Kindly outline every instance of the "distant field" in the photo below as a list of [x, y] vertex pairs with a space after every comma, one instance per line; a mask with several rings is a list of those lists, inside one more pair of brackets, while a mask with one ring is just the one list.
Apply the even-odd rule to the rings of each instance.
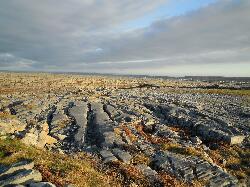
[[176, 90], [172, 92], [188, 93], [206, 94], [218, 94], [227, 95], [244, 96], [248, 96], [249, 98], [250, 94], [250, 90], [238, 90], [222, 89], [182, 89], [184, 90], [180, 89], [182, 90]]

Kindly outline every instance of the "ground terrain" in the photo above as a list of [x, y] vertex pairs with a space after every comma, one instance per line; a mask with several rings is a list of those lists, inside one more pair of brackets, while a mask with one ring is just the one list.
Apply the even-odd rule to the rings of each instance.
[[0, 164], [0, 185], [13, 184], [29, 184], [26, 179], [37, 185], [41, 181], [52, 183], [57, 186], [73, 185], [78, 186], [248, 186], [250, 155], [250, 93], [248, 80], [218, 80], [170, 79], [146, 77], [56, 74], [44, 73], [5, 73], [0, 73]]

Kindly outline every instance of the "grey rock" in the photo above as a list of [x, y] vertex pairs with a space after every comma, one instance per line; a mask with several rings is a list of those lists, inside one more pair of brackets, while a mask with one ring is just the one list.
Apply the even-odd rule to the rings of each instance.
[[237, 144], [241, 144], [245, 138], [245, 136], [240, 135], [238, 136], [228, 136], [224, 138], [226, 142], [227, 142], [232, 145]]
[[140, 142], [139, 144], [139, 142], [137, 143], [136, 144], [141, 151], [146, 155], [151, 157], [151, 156], [155, 154], [155, 150], [153, 146], [149, 144], [143, 143]]
[[0, 178], [0, 186], [3, 186], [11, 184], [28, 184], [32, 182], [40, 182], [42, 180], [42, 176], [41, 176], [40, 172], [31, 169], [27, 170], [25, 169], [21, 169], [9, 174], [3, 175]]
[[48, 182], [40, 182], [38, 183], [33, 183], [29, 184], [29, 187], [57, 187], [53, 184]]
[[174, 131], [169, 128], [168, 126], [164, 125], [157, 125], [156, 127], [157, 131], [157, 135], [158, 135], [165, 138], [173, 138], [177, 139], [180, 138], [177, 132]]
[[184, 181], [190, 182], [197, 178], [199, 179], [197, 180], [208, 180], [210, 186], [225, 186], [229, 184], [231, 185], [235, 185], [239, 182], [236, 178], [222, 170], [222, 169], [207, 162], [197, 157], [191, 156], [185, 156], [165, 151], [166, 152], [161, 152], [156, 154], [154, 158], [154, 162], [153, 163], [155, 168], [158, 169], [163, 170], [174, 175], [178, 178]]
[[195, 144], [199, 145], [202, 144], [202, 140], [200, 140], [200, 138], [196, 136], [195, 137], [191, 137], [191, 141]]
[[116, 140], [116, 137], [114, 133], [114, 125], [113, 121], [109, 118], [108, 114], [104, 111], [103, 106], [101, 103], [91, 103], [92, 115], [92, 120], [90, 124], [91, 128], [91, 134], [94, 136], [89, 140], [91, 141], [96, 140], [94, 141], [99, 147], [104, 148], [111, 148], [113, 147]]
[[63, 187], [75, 187], [75, 185], [71, 184], [67, 184]]
[[103, 150], [101, 151], [100, 152], [101, 157], [102, 156], [104, 164], [105, 163], [112, 162], [113, 161], [117, 161], [118, 159], [113, 155], [111, 151], [107, 150]]
[[34, 162], [28, 160], [25, 160], [18, 162], [8, 166], [4, 165], [0, 165], [0, 176], [9, 174], [14, 172], [18, 170], [22, 170], [24, 169], [28, 170], [33, 168], [34, 166]]
[[132, 158], [132, 156], [127, 152], [121, 150], [117, 148], [116, 148], [112, 150], [112, 152], [117, 158], [125, 163], [130, 163], [130, 161]]
[[60, 125], [62, 124], [60, 123], [62, 123], [67, 120], [68, 120], [68, 119], [67, 115], [63, 114], [61, 110], [60, 112], [58, 112], [54, 113], [51, 121], [51, 125], [52, 127], [56, 127]]
[[76, 124], [78, 127], [77, 132], [74, 137], [76, 142], [80, 144], [81, 146], [85, 141], [85, 136], [88, 120], [87, 121], [87, 116], [88, 108], [87, 103], [77, 104], [79, 105], [73, 107], [69, 109], [69, 113], [75, 120]]
[[140, 170], [143, 174], [144, 175], [147, 177], [150, 182], [155, 182], [153, 181], [157, 180], [157, 172], [149, 167], [149, 166], [142, 164], [140, 164], [135, 167]]
[[[222, 141], [226, 142], [230, 144], [241, 144], [246, 136], [242, 133], [247, 134], [248, 130], [241, 131], [238, 127], [241, 129], [245, 128], [247, 126], [247, 122], [243, 120], [243, 119], [239, 112], [235, 117], [235, 109], [229, 112], [225, 108], [226, 104], [223, 109], [220, 107], [216, 108], [213, 106], [194, 107], [193, 104], [181, 106], [170, 104], [159, 104], [161, 105], [147, 103], [143, 105], [154, 113], [154, 115], [164, 123], [173, 124], [183, 128], [189, 128], [194, 135], [200, 136], [202, 140]], [[159, 135], [166, 136], [168, 137], [172, 134], [159, 128]], [[234, 118], [235, 122], [239, 123], [239, 119], [241, 118], [241, 123], [245, 124], [245, 126], [241, 124], [235, 124], [230, 120]], [[183, 98], [179, 99], [183, 102]], [[237, 110], [241, 110], [240, 108]]]
[[101, 143], [101, 147], [112, 147], [116, 139], [115, 134], [114, 132], [110, 131], [106, 132], [104, 132], [103, 135], [103, 142]]
[[113, 119], [117, 117], [118, 115], [119, 117], [119, 113], [116, 108], [110, 105], [105, 105], [105, 110], [109, 116]]

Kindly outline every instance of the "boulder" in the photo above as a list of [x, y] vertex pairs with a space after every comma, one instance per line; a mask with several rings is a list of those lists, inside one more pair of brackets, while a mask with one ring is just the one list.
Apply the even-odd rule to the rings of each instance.
[[108, 114], [104, 111], [103, 106], [101, 103], [97, 103], [93, 102], [91, 105], [92, 112], [90, 113], [92, 114], [91, 119], [92, 119], [90, 124], [88, 125], [92, 128], [90, 130], [93, 137], [91, 137], [90, 141], [94, 141], [96, 143], [98, 147], [105, 148], [111, 148], [113, 147], [116, 140], [117, 140], [116, 136], [114, 132], [114, 122], [109, 118]]

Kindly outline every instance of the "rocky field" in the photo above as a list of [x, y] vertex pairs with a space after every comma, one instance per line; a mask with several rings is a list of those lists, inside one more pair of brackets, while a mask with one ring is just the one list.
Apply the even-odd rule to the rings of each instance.
[[245, 89], [249, 82], [206, 82], [175, 79], [124, 77], [34, 73], [0, 73], [0, 186], [21, 184], [27, 186], [172, 186], [249, 186], [250, 164], [250, 90]]

